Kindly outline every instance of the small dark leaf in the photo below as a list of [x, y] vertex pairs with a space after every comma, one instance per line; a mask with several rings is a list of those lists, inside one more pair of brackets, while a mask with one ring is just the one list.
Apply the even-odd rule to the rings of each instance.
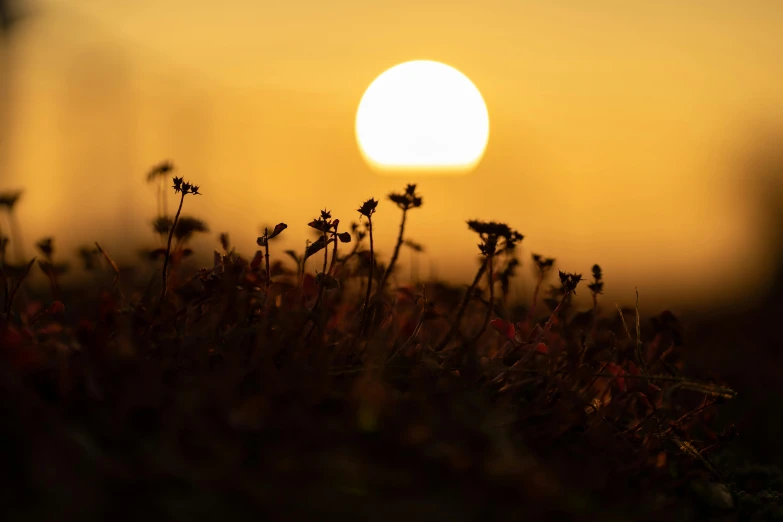
[[314, 229], [323, 233], [328, 232], [331, 228], [331, 223], [323, 218], [318, 218], [308, 223], [308, 226]]
[[263, 236], [261, 236], [257, 238], [257, 242], [258, 246], [266, 246], [267, 242], [267, 238]]
[[305, 260], [307, 259], [319, 251], [324, 248], [325, 244], [323, 237], [321, 237], [307, 248], [305, 255]]
[[275, 227], [271, 234], [269, 235], [269, 239], [271, 239], [275, 237], [281, 233], [281, 232], [287, 228], [287, 224], [283, 223], [278, 223]]
[[350, 243], [352, 238], [351, 239], [351, 234], [348, 232], [344, 232], [339, 234], [338, 235], [339, 240], [343, 243]]

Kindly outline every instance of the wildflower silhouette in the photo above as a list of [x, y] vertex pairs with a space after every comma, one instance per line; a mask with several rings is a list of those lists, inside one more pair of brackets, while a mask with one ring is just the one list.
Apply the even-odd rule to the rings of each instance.
[[533, 295], [533, 299], [531, 309], [529, 314], [531, 318], [535, 318], [535, 312], [540, 288], [548, 273], [555, 263], [555, 258], [545, 258], [538, 254], [532, 253], [532, 259], [537, 272], [537, 277], [536, 284]]
[[397, 262], [400, 250], [404, 240], [404, 234], [406, 223], [407, 214], [409, 210], [421, 207], [423, 203], [422, 199], [416, 192], [416, 184], [408, 184], [403, 193], [392, 193], [388, 195], [388, 199], [395, 203], [402, 211], [402, 215], [397, 239], [390, 262], [378, 286], [377, 292], [379, 295], [384, 291], [386, 283], [392, 272]]
[[9, 224], [10, 230], [10, 238], [20, 262], [25, 260], [22, 235], [18, 221], [16, 217], [15, 209], [24, 191], [21, 190], [0, 193], [0, 208], [5, 210]]
[[369, 312], [369, 304], [372, 287], [372, 283], [375, 265], [372, 217], [376, 210], [378, 203], [373, 197], [364, 202], [358, 211], [361, 215], [367, 218], [368, 222], [367, 228], [368, 230], [370, 246], [370, 258], [368, 280], [365, 298], [363, 308], [363, 315], [361, 325], [361, 330], [364, 330]]
[[[463, 298], [460, 304], [454, 321], [446, 334], [437, 346], [437, 350], [442, 350], [453, 336], [458, 332], [468, 304], [474, 295], [476, 288], [485, 272], [490, 269], [495, 255], [514, 249], [518, 243], [525, 238], [522, 234], [503, 223], [491, 221], [469, 220], [467, 224], [469, 229], [477, 233], [481, 241], [478, 245], [479, 251], [483, 258], [475, 277]], [[493, 289], [494, 283], [490, 277], [489, 287], [492, 297], [494, 297]], [[479, 334], [482, 334], [486, 329], [487, 319]], [[490, 301], [490, 313], [492, 307]]]
[[162, 288], [160, 296], [161, 301], [166, 295], [168, 290], [167, 286], [168, 268], [171, 251], [171, 245], [174, 234], [183, 206], [185, 196], [190, 194], [195, 195], [202, 195], [199, 191], [199, 186], [184, 181], [182, 177], [173, 177], [173, 184], [174, 191], [181, 194], [179, 205], [172, 226], [169, 231], [162, 273]]
[[[264, 235], [257, 238], [257, 244], [265, 249], [265, 264], [266, 280], [265, 285], [268, 291], [271, 281], [270, 259], [269, 250], [269, 241], [273, 239], [283, 232], [287, 228], [287, 224], [283, 223], [279, 223], [274, 228], [270, 234], [268, 227], [264, 227]], [[227, 250], [227, 237], [224, 244], [224, 249]], [[221, 235], [221, 241], [223, 244], [223, 239]]]
[[169, 175], [174, 169], [174, 165], [169, 161], [164, 161], [159, 164], [154, 166], [147, 174], [147, 182], [152, 183], [157, 181], [158, 185], [156, 195], [158, 214], [158, 218], [167, 218], [168, 214], [165, 182]]

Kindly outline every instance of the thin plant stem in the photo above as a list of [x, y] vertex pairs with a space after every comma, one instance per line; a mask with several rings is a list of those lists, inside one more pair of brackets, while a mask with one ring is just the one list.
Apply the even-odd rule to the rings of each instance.
[[22, 235], [20, 226], [14, 210], [10, 210], [8, 213], [8, 218], [10, 231], [13, 237], [13, 241], [15, 244], [15, 250], [20, 262], [24, 262], [25, 256]]
[[369, 313], [369, 304], [372, 287], [372, 281], [374, 273], [374, 243], [372, 221], [370, 214], [368, 217], [368, 223], [370, 246], [370, 266], [369, 270], [368, 281], [364, 303], [364, 311], [362, 321], [361, 330], [364, 331]]
[[330, 261], [327, 274], [332, 275], [337, 259], [338, 242], [338, 235], [337, 226], [335, 226], [333, 233], [333, 237], [334, 241], [332, 257], [331, 262]]
[[264, 230], [264, 234], [265, 242], [264, 240], [265, 252], [265, 258], [266, 280], [266, 284], [265, 284], [268, 294], [268, 290], [271, 284], [271, 274], [270, 265], [269, 258], [270, 260], [269, 251], [269, 245], [268, 230], [266, 227]]
[[[313, 309], [317, 308], [321, 303], [323, 296], [326, 274], [327, 265], [328, 261], [327, 232], [323, 231], [322, 237], [324, 242], [324, 255], [321, 278], [321, 283], [319, 284], [319, 288], [317, 298]], [[335, 242], [338, 240], [335, 238]]]
[[592, 337], [595, 327], [597, 323], [597, 293], [594, 292], [592, 296], [593, 302], [593, 315], [590, 328], [585, 338], [585, 346], [582, 347], [582, 351], [580, 357], [580, 364], [584, 363], [584, 359], [586, 355], [587, 351], [587, 343]]
[[550, 316], [545, 326], [532, 342], [526, 343], [532, 347], [527, 354], [520, 360], [519, 364], [522, 365], [528, 361], [531, 357], [537, 353], [536, 347], [541, 340], [551, 328], [559, 312], [570, 294], [570, 292], [566, 292]]
[[[348, 261], [356, 255], [358, 251], [360, 246], [360, 242], [356, 241], [349, 254], [342, 259], [338, 267], [335, 263], [334, 266], [335, 268], [333, 274], [336, 278], [345, 267]], [[332, 269], [330, 267], [330, 273], [332, 273]], [[333, 262], [334, 264], [334, 257]]]
[[471, 344], [477, 342], [486, 331], [488, 327], [494, 307], [494, 296], [493, 255], [488, 256], [486, 261], [489, 291], [489, 305], [481, 328], [479, 331], [470, 342]]
[[436, 351], [442, 350], [458, 329], [465, 312], [468, 304], [476, 288], [487, 267], [487, 260], [485, 259], [479, 268], [473, 281], [462, 300], [454, 322], [448, 332], [437, 346]]
[[408, 209], [404, 207], [403, 211], [396, 244], [390, 261], [388, 266], [379, 285], [377, 292], [379, 295], [385, 288], [385, 286], [391, 274], [398, 259], [399, 254], [403, 241], [406, 220]]
[[168, 216], [168, 207], [167, 202], [166, 191], [167, 187], [162, 178], [161, 179], [161, 183], [160, 187], [161, 191], [161, 197], [163, 213], [163, 216], [166, 217]]
[[539, 291], [545, 277], [545, 273], [540, 271], [534, 291], [533, 295], [533, 299], [531, 309], [529, 314], [532, 319], [534, 319], [535, 315], [534, 316], [536, 307]]
[[17, 293], [22, 286], [30, 271], [37, 258], [33, 258], [27, 265], [25, 271], [11, 287], [10, 291], [7, 291], [6, 317], [6, 321], [10, 321], [12, 310], [13, 303]]
[[185, 193], [183, 190], [178, 209], [168, 235], [167, 245], [162, 273], [162, 280], [163, 286], [160, 297], [161, 301], [165, 297], [167, 290], [167, 278], [168, 274], [167, 272], [171, 249], [171, 245], [173, 236], [182, 208], [184, 201]]

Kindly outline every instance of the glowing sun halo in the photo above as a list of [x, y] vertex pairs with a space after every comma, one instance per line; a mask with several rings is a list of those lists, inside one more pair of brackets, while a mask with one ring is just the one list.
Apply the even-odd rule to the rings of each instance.
[[465, 75], [452, 67], [438, 62], [419, 60], [400, 64], [389, 69], [376, 78], [363, 95], [356, 116], [356, 134], [359, 147], [369, 164], [382, 170], [431, 170], [449, 172], [468, 172], [481, 160], [489, 135], [489, 121], [487, 109], [479, 90]]

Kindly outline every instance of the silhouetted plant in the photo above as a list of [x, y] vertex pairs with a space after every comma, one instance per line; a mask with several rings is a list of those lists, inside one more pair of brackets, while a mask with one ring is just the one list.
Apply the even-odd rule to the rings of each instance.
[[353, 238], [353, 247], [347, 255], [340, 257], [338, 257], [337, 262], [333, 263], [329, 271], [330, 274], [339, 279], [341, 272], [349, 261], [356, 256], [363, 241], [367, 234], [367, 229], [356, 222], [352, 222], [350, 226], [351, 232], [344, 232], [339, 234], [340, 242], [347, 243], [351, 242], [351, 238]]
[[203, 220], [189, 216], [181, 216], [174, 227], [174, 235], [176, 242], [174, 249], [176, 250], [189, 241], [195, 233], [204, 233], [209, 232], [209, 229]]
[[408, 247], [411, 253], [410, 258], [410, 263], [411, 281], [414, 283], [418, 283], [419, 276], [418, 261], [419, 254], [423, 253], [425, 249], [423, 245], [410, 239], [406, 239], [403, 243], [406, 247]]
[[10, 240], [9, 237], [2, 234], [0, 234], [0, 267], [6, 264], [6, 256], [7, 246]]
[[523, 235], [505, 224], [492, 221], [468, 220], [467, 224], [470, 229], [479, 235], [481, 242], [478, 246], [480, 253], [484, 256], [475, 277], [464, 296], [458, 309], [455, 319], [447, 333], [438, 345], [437, 350], [443, 349], [455, 333], [459, 333], [459, 327], [469, 302], [474, 295], [475, 290], [486, 270], [494, 255], [503, 253], [511, 249], [515, 248], [516, 244], [524, 239]]
[[[367, 225], [354, 224], [343, 233], [327, 209], [308, 225], [319, 235], [300, 252], [286, 251], [303, 275], [306, 259], [324, 251], [314, 278], [309, 272], [298, 288], [279, 260], [270, 265], [269, 244], [287, 225], [263, 228], [253, 259], [234, 253], [227, 232], [218, 237], [224, 254], [215, 251], [213, 266], [199, 269], [195, 277], [164, 280], [162, 298], [156, 302], [129, 277], [133, 297], [125, 301], [119, 288], [99, 292], [97, 301], [64, 317], [61, 302], [45, 307], [20, 292], [19, 314], [13, 315], [14, 296], [35, 261], [17, 271], [0, 265], [5, 315], [0, 324], [0, 363], [3, 372], [4, 426], [22, 429], [5, 442], [26, 441], [23, 454], [33, 454], [44, 445], [68, 449], [61, 462], [59, 451], [47, 452], [40, 466], [68, 470], [78, 451], [105, 457], [133, 481], [139, 478], [134, 462], [142, 450], [155, 457], [172, 450], [159, 433], [174, 434], [177, 454], [172, 462], [145, 459], [142, 476], [155, 476], [180, 462], [197, 476], [214, 471], [214, 457], [242, 466], [230, 488], [275, 480], [275, 465], [259, 468], [258, 435], [263, 434], [264, 454], [292, 451], [289, 437], [303, 437], [324, 453], [357, 445], [362, 455], [382, 438], [383, 447], [396, 452], [399, 438], [429, 458], [415, 462], [425, 470], [421, 483], [453, 475], [455, 468], [481, 479], [470, 488], [510, 519], [524, 519], [516, 494], [507, 503], [491, 491], [512, 484], [534, 487], [536, 509], [546, 501], [537, 484], [559, 488], [560, 472], [580, 471], [556, 499], [582, 496], [580, 483], [593, 492], [593, 464], [605, 489], [616, 487], [635, 514], [646, 515], [633, 501], [655, 495], [682, 495], [692, 477], [728, 484], [724, 466], [711, 456], [732, 436], [732, 429], [709, 430], [719, 404], [734, 399], [736, 392], [716, 379], [695, 380], [685, 377], [683, 362], [662, 360], [679, 335], [672, 313], [651, 320], [656, 337], [646, 344], [641, 337], [637, 297], [636, 357], [613, 342], [614, 326], [602, 332], [609, 340], [588, 361], [580, 360], [579, 347], [560, 318], [582, 279], [581, 274], [559, 271], [551, 314], [544, 325], [533, 324], [494, 302], [499, 281], [505, 301], [518, 264], [515, 250], [524, 237], [504, 223], [470, 220], [467, 227], [479, 236], [477, 276], [466, 292], [442, 283], [397, 288], [392, 301], [372, 299], [371, 288], [394, 269], [375, 260], [373, 218], [378, 202], [370, 198], [359, 210]], [[207, 226], [182, 214], [184, 195], [199, 191], [175, 177], [175, 191], [183, 191], [177, 215], [165, 226], [168, 242], [158, 253], [175, 266], [174, 237], [180, 247]], [[38, 407], [41, 397], [48, 417], [68, 419], [44, 431], [24, 413], [9, 417], [18, 398], [20, 413]], [[604, 277], [596, 264], [590, 286], [595, 312]], [[45, 263], [54, 264], [55, 244], [49, 239], [37, 244]], [[540, 274], [551, 268], [555, 261], [533, 257]], [[116, 288], [120, 270], [97, 242], [96, 247], [114, 270]], [[95, 250], [80, 249], [86, 268], [95, 261]], [[338, 244], [356, 240], [350, 253], [340, 258]], [[437, 349], [445, 329], [455, 345]], [[182, 486], [189, 487], [189, 472], [175, 469]], [[624, 484], [645, 484], [638, 498]], [[422, 246], [403, 238], [401, 243], [418, 253]], [[179, 297], [177, 304], [165, 302], [166, 289]], [[73, 428], [88, 445], [72, 443]], [[370, 235], [370, 251], [359, 249], [365, 236]], [[267, 289], [260, 297], [264, 259]], [[490, 323], [502, 337], [485, 334]], [[446, 309], [457, 317], [447, 327]], [[361, 317], [361, 331], [356, 335], [355, 319]], [[533, 451], [537, 459], [518, 458]], [[557, 473], [548, 473], [554, 458]], [[363, 432], [384, 430], [367, 438]], [[335, 277], [345, 267], [342, 280]]]
[[597, 321], [598, 305], [597, 296], [603, 293], [604, 281], [603, 283], [602, 270], [598, 264], [594, 264], [592, 268], [593, 281], [588, 286], [589, 290], [590, 290], [593, 302], [591, 326], [587, 335], [587, 339], [591, 337]]
[[77, 251], [78, 255], [82, 262], [83, 269], [86, 271], [94, 271], [97, 267], [98, 260], [100, 253], [97, 249], [87, 246], [81, 246]]
[[322, 277], [321, 283], [318, 286], [318, 293], [315, 305], [316, 307], [320, 304], [323, 294], [324, 285], [323, 280], [326, 274], [328, 259], [328, 248], [329, 234], [332, 230], [333, 224], [330, 211], [325, 209], [320, 213], [320, 217], [310, 222], [308, 226], [318, 231], [321, 235], [317, 243], [320, 244], [324, 252], [323, 262], [323, 266], [321, 271]]
[[171, 251], [171, 246], [172, 240], [181, 212], [185, 196], [189, 194], [196, 195], [200, 195], [199, 190], [199, 186], [186, 182], [180, 177], [173, 177], [173, 186], [175, 193], [181, 193], [180, 201], [177, 212], [175, 216], [173, 224], [169, 232], [162, 272], [162, 288], [160, 298], [162, 299], [166, 296], [167, 290], [167, 285], [168, 267]]
[[361, 215], [367, 218], [368, 222], [367, 227], [369, 236], [370, 248], [370, 256], [367, 288], [363, 307], [362, 330], [364, 330], [369, 312], [369, 304], [372, 287], [372, 282], [375, 264], [373, 235], [372, 216], [375, 213], [378, 203], [373, 197], [364, 202], [358, 211]]
[[168, 218], [166, 190], [166, 180], [169, 178], [169, 174], [174, 171], [174, 165], [169, 161], [164, 161], [159, 164], [152, 167], [147, 175], [147, 183], [158, 182], [158, 185], [156, 194], [158, 218]]
[[9, 266], [4, 267], [4, 269], [0, 270], [0, 276], [3, 280], [6, 289], [5, 298], [6, 323], [10, 321], [12, 313], [13, 303], [18, 292], [33, 266], [35, 264], [36, 258], [34, 258], [22, 267], [18, 274], [12, 276], [8, 271]]
[[257, 238], [257, 244], [265, 249], [264, 249], [266, 280], [265, 285], [268, 291], [269, 286], [271, 283], [270, 259], [269, 252], [269, 242], [278, 236], [287, 228], [287, 224], [283, 223], [278, 223], [270, 233], [268, 227], [264, 227], [263, 235]]
[[388, 199], [395, 203], [402, 211], [402, 215], [397, 240], [388, 266], [379, 284], [377, 292], [379, 295], [384, 291], [386, 283], [392, 272], [397, 262], [400, 250], [403, 243], [407, 214], [409, 210], [421, 207], [423, 203], [422, 199], [416, 192], [416, 184], [408, 184], [403, 193], [392, 193], [388, 195]]
[[153, 231], [161, 237], [165, 241], [168, 235], [171, 230], [173, 225], [173, 221], [170, 217], [166, 216], [159, 216], [154, 219], [152, 223]]
[[58, 280], [58, 276], [66, 272], [68, 267], [66, 263], [55, 264], [54, 259], [54, 240], [50, 237], [46, 237], [36, 243], [36, 248], [45, 256], [43, 261], [38, 260], [38, 265], [43, 272], [49, 277], [53, 298], [58, 301], [60, 297], [60, 292]]
[[506, 266], [500, 274], [498, 278], [501, 284], [501, 289], [504, 306], [507, 304], [510, 288], [510, 282], [513, 277], [515, 277], [517, 269], [520, 263], [516, 257], [512, 257], [506, 264]]
[[555, 258], [545, 258], [538, 254], [533, 253], [532, 258], [534, 266], [537, 271], [537, 279], [534, 291], [532, 304], [530, 314], [531, 318], [535, 319], [535, 311], [540, 287], [555, 262]]
[[15, 212], [16, 207], [23, 193], [21, 190], [0, 193], [0, 208], [4, 209], [6, 213], [9, 225], [11, 239], [20, 262], [24, 257], [23, 240], [20, 227]]

